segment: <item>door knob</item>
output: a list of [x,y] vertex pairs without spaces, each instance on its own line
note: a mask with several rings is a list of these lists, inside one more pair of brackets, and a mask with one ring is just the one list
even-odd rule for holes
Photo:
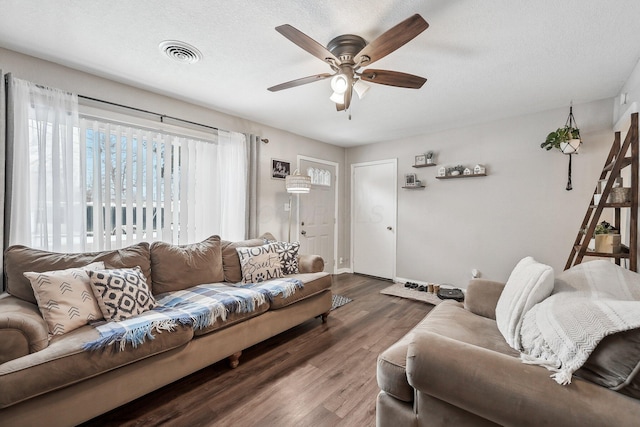
[[388,225],[387,230],[392,230],[392,228],[393,227],[389,226]]
[[301,233],[302,235],[306,235],[307,232],[304,230],[302,230]]

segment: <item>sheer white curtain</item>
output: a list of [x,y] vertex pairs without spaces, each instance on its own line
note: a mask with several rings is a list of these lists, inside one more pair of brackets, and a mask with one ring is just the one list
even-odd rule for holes
[[10,207],[9,214],[9,244],[20,244],[53,251],[81,251],[85,249],[85,197],[83,148],[80,144],[77,132],[78,116],[77,96],[57,89],[42,87],[30,82],[10,77],[8,91],[13,117],[11,125],[12,134],[8,152],[10,190],[8,195]]
[[235,241],[244,239],[246,234],[246,224],[245,217],[247,209],[247,199],[249,168],[249,142],[244,134],[234,132],[218,131],[218,144],[219,154],[217,167],[219,175],[227,178],[224,183],[219,180],[220,196],[221,225],[223,232],[222,237],[227,240]]
[[173,138],[174,156],[179,155],[180,163],[179,185],[180,203],[178,210],[180,214],[179,225],[180,223],[179,243],[199,241],[213,234],[218,234],[225,240],[244,240],[246,221],[245,223],[248,159],[248,144],[244,134],[219,130],[213,141],[207,141],[185,138]]

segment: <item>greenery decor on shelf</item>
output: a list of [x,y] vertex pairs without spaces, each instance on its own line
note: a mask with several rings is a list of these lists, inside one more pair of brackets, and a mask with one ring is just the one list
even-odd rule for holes
[[607,222],[603,221],[595,227],[595,252],[602,253],[617,253],[621,251],[621,236],[618,231]]
[[610,228],[610,224],[604,222],[597,225],[594,232],[596,236],[597,235],[604,234],[609,234]]

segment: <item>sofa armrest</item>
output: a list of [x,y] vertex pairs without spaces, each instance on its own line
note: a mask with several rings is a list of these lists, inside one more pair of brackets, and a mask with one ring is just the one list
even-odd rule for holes
[[558,385],[550,376],[550,372],[542,367],[524,364],[517,358],[506,355],[429,332],[421,332],[415,336],[408,349],[407,362],[407,374],[409,383],[419,391],[501,425],[535,426],[540,425],[617,425],[636,425],[640,415],[640,402],[616,392],[575,377],[569,386]]
[[0,294],[0,364],[41,350],[48,346],[48,331],[47,326],[36,305],[6,294]]
[[311,255],[306,254],[302,255],[299,255],[298,261],[299,273],[311,273],[322,272],[324,269],[324,261],[322,257],[318,255]]
[[495,311],[499,297],[505,285],[504,283],[482,279],[474,279],[470,281],[466,290],[465,301],[465,308],[475,314],[495,320]]

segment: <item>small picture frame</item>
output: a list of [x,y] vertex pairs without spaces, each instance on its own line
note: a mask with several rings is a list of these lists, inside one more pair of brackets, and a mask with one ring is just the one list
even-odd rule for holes
[[415,173],[409,173],[405,174],[405,187],[414,187],[418,185],[417,182],[417,177]]
[[419,154],[421,155],[416,155],[415,158],[414,164],[415,166],[419,166],[426,165],[427,163],[427,158],[425,154]]
[[290,162],[285,161],[277,159],[271,159],[272,164],[271,171],[271,175],[272,179],[283,179],[291,173],[290,166]]

